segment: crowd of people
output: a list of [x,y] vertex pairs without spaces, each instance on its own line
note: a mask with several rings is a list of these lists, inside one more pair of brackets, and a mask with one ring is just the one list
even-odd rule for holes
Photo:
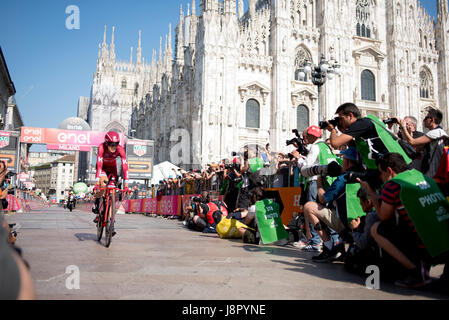
[[[248,146],[242,154],[233,153],[233,158],[209,166],[202,171],[183,172],[163,185],[162,191],[167,194],[202,194],[193,198],[183,217],[184,223],[189,229],[221,235],[218,227],[225,219],[235,221],[240,236],[245,243],[260,244],[261,240],[256,213],[263,199],[271,198],[276,202],[282,202],[266,191],[267,187],[281,187],[292,186],[301,188],[303,212],[294,216],[291,222],[285,227],[291,237],[281,244],[288,244],[302,251],[317,253],[311,260],[322,263],[343,262],[348,271],[363,274],[368,266],[375,265],[380,268],[384,279],[392,281],[397,285],[411,288],[427,286],[435,286],[447,293],[449,286],[449,219],[448,184],[449,180],[448,135],[441,127],[443,116],[439,110],[428,109],[424,120],[425,134],[417,131],[417,119],[412,116],[402,119],[394,117],[383,121],[374,116],[362,117],[359,108],[350,102],[339,107],[336,112],[338,118],[309,127],[301,134],[294,131],[297,137],[286,143],[295,147],[289,154],[271,152],[268,145],[264,148]],[[442,277],[431,284],[430,268],[439,264],[445,265]],[[220,192],[225,201],[212,201],[210,190]],[[326,130],[330,138],[323,141]]]

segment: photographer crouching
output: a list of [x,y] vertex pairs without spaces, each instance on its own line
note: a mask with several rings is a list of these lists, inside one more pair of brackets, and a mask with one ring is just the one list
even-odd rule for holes
[[[308,176],[303,173],[309,169],[318,166],[325,166],[333,162],[337,162],[337,158],[329,147],[322,138],[322,130],[316,126],[312,126],[304,131],[304,139],[301,140],[297,130],[293,130],[297,137],[293,140],[287,141],[287,146],[292,144],[298,149],[291,154],[297,158],[297,166],[301,171],[301,175],[306,177],[304,190],[305,194],[305,202],[318,202],[318,175]],[[315,229],[306,216],[305,218],[306,239],[294,245],[304,251],[313,252],[321,252],[321,241],[319,236]],[[328,177],[322,187],[327,188],[335,179]],[[331,229],[331,235],[335,242],[338,240],[338,234]],[[306,144],[310,145],[309,150],[303,145]]]
[[[344,242],[331,237],[329,229],[335,230],[343,239],[347,239],[349,233],[348,212],[353,216],[363,216],[364,212],[357,197],[357,193],[360,186],[354,176],[358,177],[363,176],[364,169],[360,161],[357,150],[353,147],[341,152],[343,156],[343,173],[337,162],[333,162],[326,166],[320,166],[307,169],[302,171],[302,174],[306,176],[320,175],[318,182],[318,202],[312,201],[305,204],[304,211],[305,217],[314,227],[324,244],[322,253],[312,259],[317,262],[331,262],[344,257],[345,253],[345,249]],[[325,190],[326,176],[338,176],[332,184]]]

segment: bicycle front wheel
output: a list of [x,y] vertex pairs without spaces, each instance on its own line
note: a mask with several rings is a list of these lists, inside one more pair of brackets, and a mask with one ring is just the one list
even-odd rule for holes
[[97,231],[97,240],[100,241],[101,241],[103,233],[104,227],[104,215],[103,211],[104,209],[104,205],[103,201],[100,201],[99,207],[98,209],[100,213],[99,215],[98,213]]
[[115,196],[116,195],[112,194],[109,196],[108,217],[106,228],[106,247],[109,248],[112,238],[112,233],[114,229],[115,217],[116,212],[115,203]]

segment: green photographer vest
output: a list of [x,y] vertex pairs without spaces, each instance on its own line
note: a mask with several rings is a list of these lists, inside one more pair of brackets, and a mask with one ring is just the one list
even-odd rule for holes
[[250,160],[249,158],[248,163],[251,169],[252,173],[254,173],[258,171],[259,169],[263,169],[264,167],[264,162],[261,158],[257,157],[251,159]]
[[[339,158],[335,155],[330,147],[324,142],[320,142],[316,145],[318,145],[320,149],[319,157],[319,161],[320,165],[327,165],[334,161],[340,163]],[[326,189],[336,180],[336,177],[326,177],[327,182],[327,186],[325,186],[325,190]]]
[[289,237],[288,232],[286,231],[281,218],[281,214],[279,205],[275,202],[271,200],[266,199],[256,203],[256,217],[259,229],[263,244],[267,244],[275,242],[282,239],[288,239]]
[[[387,130],[386,125],[376,117],[372,115],[368,115],[366,118],[370,119],[374,125],[377,133],[382,142],[388,151],[392,153],[398,153],[402,155],[407,164],[410,164],[412,161],[407,155],[400,145]],[[356,146],[364,162],[368,169],[373,169],[377,170],[376,161],[370,157],[371,151],[367,140],[360,138],[355,139]]]
[[391,180],[397,183],[401,186],[400,198],[423,243],[431,256],[435,257],[449,250],[449,204],[447,200],[441,192],[434,180],[425,176],[420,172],[416,170],[409,170],[399,174]]
[[346,204],[347,216],[348,224],[353,220],[354,220],[360,217],[366,216],[366,214],[363,210],[358,197],[357,198],[357,194],[361,186],[358,182],[354,184],[346,184],[346,190],[345,194],[346,198]]

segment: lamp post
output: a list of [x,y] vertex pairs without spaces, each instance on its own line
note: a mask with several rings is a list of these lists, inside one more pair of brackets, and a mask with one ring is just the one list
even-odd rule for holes
[[312,83],[318,87],[318,118],[321,122],[322,118],[322,114],[321,97],[322,88],[328,80],[333,80],[337,76],[341,74],[341,67],[339,63],[335,60],[327,61],[323,53],[321,59],[318,65],[314,65],[309,61],[307,60],[302,68],[299,73],[299,80],[304,81],[307,75],[311,75],[312,79]]

